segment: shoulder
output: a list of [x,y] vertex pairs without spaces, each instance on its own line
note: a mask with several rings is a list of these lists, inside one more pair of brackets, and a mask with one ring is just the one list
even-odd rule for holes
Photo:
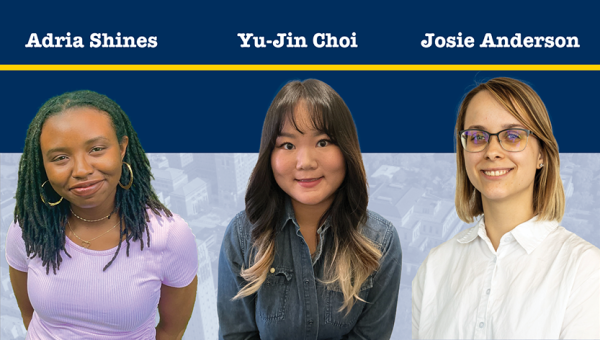
[[6,241],[6,247],[8,248],[14,246],[18,246],[22,243],[24,247],[24,242],[22,234],[22,230],[18,223],[19,222],[12,222],[9,227],[7,232]]
[[476,243],[472,240],[478,237],[479,224],[475,224],[475,226],[470,227],[460,232],[450,239],[431,249],[427,257],[424,261],[424,265],[428,262],[432,262],[437,264],[455,261],[454,257],[457,256],[464,251],[467,251]]
[[171,239],[185,238],[190,237],[195,238],[190,227],[184,219],[177,214],[173,213],[172,216],[168,216],[163,212],[156,214],[149,209],[147,211],[149,219],[147,224],[151,237],[150,243],[166,245],[167,241]]
[[379,214],[369,210],[367,210],[367,217],[361,231],[362,234],[375,244],[383,251],[388,248],[394,239],[398,239],[398,237],[396,229],[391,222],[384,218]]
[[22,230],[18,223],[19,222],[14,222],[9,225],[6,237],[5,252],[5,256],[8,263],[11,267],[20,271],[26,272],[30,260],[27,255],[26,250],[25,243],[22,236]]
[[160,212],[160,214],[156,214],[150,209],[148,209],[147,212],[149,219],[148,224],[149,228],[151,226],[157,228],[154,232],[162,230],[167,230],[165,231],[173,230],[177,230],[188,226],[187,222],[181,217],[177,214],[173,212],[172,216],[167,216],[164,212]]
[[591,265],[600,267],[600,249],[577,235],[561,226],[558,226],[553,234],[563,241],[559,246],[561,247],[561,252],[565,254],[569,254],[571,257],[580,261],[584,261],[587,265]]
[[14,237],[18,236],[20,239],[22,236],[22,230],[18,222],[11,222],[11,223],[9,226],[7,233],[7,240],[10,236]]
[[223,241],[223,245],[227,247],[238,247],[244,253],[249,249],[251,240],[251,235],[252,225],[248,219],[245,210],[235,215],[230,222],[225,232]]

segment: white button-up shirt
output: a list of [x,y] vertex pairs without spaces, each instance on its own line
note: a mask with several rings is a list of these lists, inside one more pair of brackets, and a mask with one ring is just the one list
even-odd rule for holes
[[496,251],[487,235],[483,219],[475,226],[461,232],[452,239],[433,249],[421,266],[412,284],[412,338],[439,339],[480,339],[489,338],[512,339],[537,339],[556,338],[579,339],[600,338],[600,250],[562,227],[555,221],[538,221],[536,216],[503,235]]

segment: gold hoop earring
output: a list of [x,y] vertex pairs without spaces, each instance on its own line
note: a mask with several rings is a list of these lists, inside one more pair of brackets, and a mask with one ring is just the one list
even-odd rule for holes
[[[61,203],[63,199],[62,195],[59,201],[55,202],[48,202],[47,204],[52,207],[57,205]],[[42,191],[40,194],[40,197],[43,203],[46,203],[45,199],[44,201],[43,193],[42,193],[44,189],[43,190],[44,185],[49,181],[47,180],[41,185]]]
[[121,188],[125,190],[128,190],[131,186],[133,182],[134,178],[133,172],[131,166],[127,162],[123,162],[123,164],[125,164],[129,170],[131,177],[129,183],[126,185],[125,186],[121,184],[120,179],[118,183]]

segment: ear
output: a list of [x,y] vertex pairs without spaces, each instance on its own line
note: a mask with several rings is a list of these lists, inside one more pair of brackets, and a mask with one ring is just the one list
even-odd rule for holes
[[121,159],[123,162],[123,160],[125,156],[128,145],[128,136],[123,136],[120,142],[119,146],[120,146]]
[[541,169],[545,164],[543,163],[545,162],[544,157],[544,153],[542,149],[541,148],[538,156],[537,165],[537,169]]

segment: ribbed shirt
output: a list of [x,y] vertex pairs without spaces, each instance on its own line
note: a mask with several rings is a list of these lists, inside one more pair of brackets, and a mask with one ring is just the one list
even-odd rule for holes
[[16,270],[28,273],[27,289],[30,301],[34,309],[33,317],[28,328],[27,339],[86,339],[109,340],[155,339],[155,320],[162,284],[177,288],[189,285],[197,273],[198,259],[195,237],[185,221],[176,215],[170,218],[155,215],[149,210],[150,247],[140,248],[140,240],[131,243],[128,258],[126,254],[126,241],[122,243],[120,252],[109,268],[103,272],[104,267],[112,258],[118,247],[103,251],[89,250],[76,244],[66,237],[66,250],[73,258],[61,253],[63,260],[55,276],[51,269],[48,275],[39,257],[27,258],[21,228],[16,224],[10,225],[7,237],[6,258],[9,265]]
[[412,330],[413,338],[438,339],[600,339],[600,250],[559,225],[558,221],[539,221],[535,217],[503,235],[496,251],[487,235],[483,219],[475,226],[460,233],[450,240],[432,250],[420,268],[413,282]]

